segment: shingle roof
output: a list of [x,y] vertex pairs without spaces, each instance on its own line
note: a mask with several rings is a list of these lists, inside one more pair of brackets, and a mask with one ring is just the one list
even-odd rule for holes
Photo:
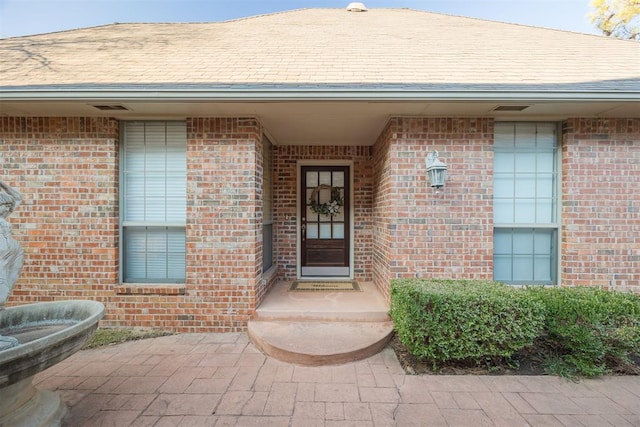
[[302,87],[330,85],[336,87],[422,88],[426,90],[465,90],[470,89],[539,90],[640,91],[640,43],[582,34],[402,9],[371,9],[367,12],[356,13],[338,9],[302,9],[293,11],[217,23],[159,24],[118,24],[40,35],[0,40],[0,88],[64,85],[94,87],[109,87],[127,85],[177,86],[184,85],[230,85],[234,87]]

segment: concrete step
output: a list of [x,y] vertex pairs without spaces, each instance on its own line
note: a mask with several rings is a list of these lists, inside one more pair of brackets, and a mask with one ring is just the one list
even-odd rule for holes
[[307,321],[332,322],[385,322],[390,320],[390,317],[386,311],[378,310],[360,310],[330,311],[319,308],[304,310],[297,308],[291,308],[287,310],[270,311],[257,309],[254,320],[271,321],[295,321],[303,319]]
[[329,322],[319,321],[252,320],[248,324],[248,335],[251,341],[255,346],[268,355],[286,362],[300,365],[315,366],[347,363],[365,358],[374,355],[386,346],[393,333],[393,325],[391,321],[379,321],[357,322],[333,321]]

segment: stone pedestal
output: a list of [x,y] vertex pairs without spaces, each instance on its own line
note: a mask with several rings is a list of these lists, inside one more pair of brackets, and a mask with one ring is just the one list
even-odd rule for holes
[[25,379],[2,389],[2,399],[0,399],[0,426],[25,427],[39,427],[60,426],[65,415],[66,415],[67,409],[57,393],[45,390],[38,390],[33,386],[32,381],[33,377],[29,377]]
[[31,381],[36,374],[61,361],[78,351],[87,340],[91,337],[104,313],[104,307],[100,302],[74,300],[31,304],[8,308],[0,312],[0,334],[16,338],[20,345],[0,351],[0,426],[35,426],[40,427],[61,425],[66,409],[57,393],[44,390],[36,390]]

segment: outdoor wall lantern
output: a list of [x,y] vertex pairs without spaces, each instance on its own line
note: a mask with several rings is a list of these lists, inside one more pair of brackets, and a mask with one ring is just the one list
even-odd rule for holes
[[447,171],[447,165],[439,160],[439,154],[437,150],[433,152],[428,154],[426,161],[428,179],[429,179],[431,187],[436,189],[437,193],[445,184],[446,175]]

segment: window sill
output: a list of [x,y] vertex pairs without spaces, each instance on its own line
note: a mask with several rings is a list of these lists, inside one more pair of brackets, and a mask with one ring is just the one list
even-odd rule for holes
[[275,263],[265,272],[263,272],[263,280],[264,280],[268,283],[272,280],[277,273],[277,266]]
[[118,295],[186,295],[186,284],[123,284],[115,287],[115,293]]

